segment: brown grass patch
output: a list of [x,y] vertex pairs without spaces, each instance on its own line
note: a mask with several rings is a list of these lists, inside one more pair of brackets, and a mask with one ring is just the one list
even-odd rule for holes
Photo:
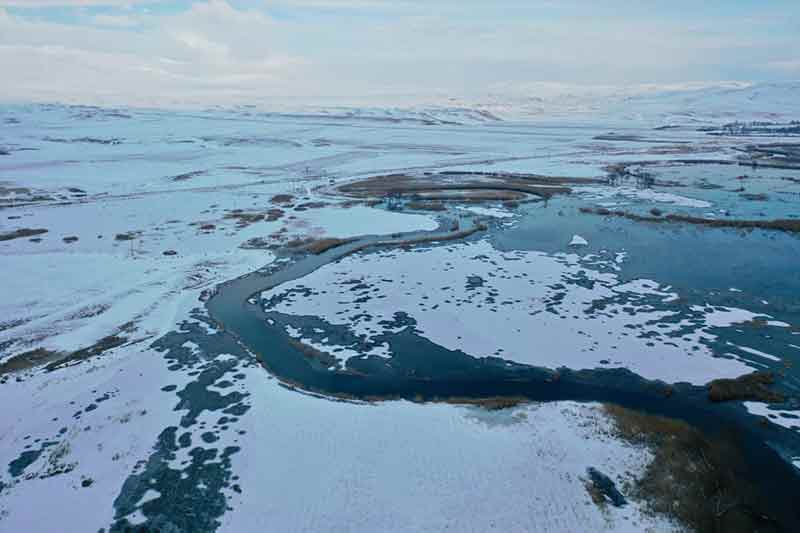
[[[468,172],[444,172],[417,176],[402,174],[375,176],[341,185],[337,190],[347,195],[365,198],[424,195],[427,199],[452,200],[463,201],[478,194],[487,194],[487,199],[514,200],[520,199],[519,195],[531,195],[548,198],[556,194],[562,194],[572,192],[567,183],[593,183],[599,180],[579,178],[552,177],[529,174],[523,174]],[[517,193],[509,198],[508,193]]]
[[583,213],[619,217],[642,222],[671,223],[684,223],[717,228],[760,229],[772,230],[796,233],[800,231],[800,219],[747,220],[727,219],[710,219],[686,215],[674,214],[668,214],[662,217],[653,217],[622,211],[613,211],[603,208],[596,208],[583,207],[578,210]]
[[0,377],[4,377],[7,374],[26,370],[55,361],[63,357],[63,353],[53,351],[42,348],[38,348],[13,356],[0,364]]
[[463,397],[457,397],[435,398],[430,401],[440,403],[445,403],[461,405],[469,405],[478,406],[488,410],[498,410],[511,408],[530,403],[530,400],[521,396],[510,396],[508,397],[496,396],[477,398]]
[[46,365],[45,370],[49,372],[69,365],[74,364],[101,354],[106,351],[120,346],[124,344],[128,341],[127,337],[116,334],[104,337],[94,344],[88,347],[73,352]]
[[306,245],[304,249],[316,255],[322,254],[326,251],[353,241],[353,239],[327,238],[322,239],[318,239]]
[[648,446],[655,455],[640,479],[626,489],[632,498],[643,501],[648,512],[670,516],[695,531],[703,533],[761,531],[765,523],[762,516],[753,511],[757,493],[751,483],[743,474],[743,458],[734,444],[735,438],[709,438],[683,421],[641,413],[615,405],[604,405],[605,410],[613,419],[616,436],[634,444]]
[[318,239],[310,238],[296,239],[287,242],[285,246],[304,252],[309,252],[318,255],[336,247],[352,242],[355,239],[326,238]]
[[769,389],[768,385],[774,384],[775,380],[774,372],[757,371],[734,379],[719,379],[711,381],[708,385],[709,393],[709,399],[714,402],[737,400],[746,400],[761,401],[769,403],[779,403],[784,401],[784,397],[780,394]]
[[49,372],[73,364],[80,362],[127,343],[129,338],[120,334],[131,332],[134,327],[133,323],[128,323],[119,328],[117,333],[103,338],[92,345],[70,353],[61,352],[40,348],[19,354],[12,357],[0,364],[0,376],[26,370],[44,365],[44,369]]

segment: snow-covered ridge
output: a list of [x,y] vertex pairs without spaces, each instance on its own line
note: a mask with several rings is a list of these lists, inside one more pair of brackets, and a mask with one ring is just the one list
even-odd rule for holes
[[426,124],[463,124],[493,122],[502,120],[488,111],[472,107],[448,107],[430,106],[419,108],[403,108],[399,107],[387,108],[326,108],[318,110],[320,114],[333,118],[360,119],[369,120],[399,122],[414,122]]
[[680,124],[685,125],[727,122],[734,120],[772,120],[800,118],[800,82],[753,83],[749,82],[720,82],[716,83],[695,83],[675,85],[647,85],[627,87],[557,86],[550,84],[535,84],[529,87],[513,87],[493,94],[455,101],[461,105],[485,111],[507,120],[588,119],[592,118],[633,120],[658,124]]
[[321,119],[356,123],[360,122],[380,124],[445,125],[462,125],[492,123],[503,121],[500,117],[479,105],[465,104],[455,105],[424,100],[420,103],[398,105],[384,104],[373,106],[343,105],[286,104],[274,101],[262,104],[257,103],[233,107],[217,106],[205,109],[211,112],[232,112],[240,116],[258,118],[280,117],[298,119]]
[[[730,121],[787,120],[800,118],[800,81],[760,83],[735,81],[674,84],[668,85],[600,86],[584,86],[541,83],[504,87],[485,93],[442,95],[420,94],[394,98],[359,98],[355,95],[348,100],[322,99],[318,102],[300,102],[288,98],[255,99],[247,104],[203,106],[187,104],[167,106],[183,110],[200,109],[210,112],[228,112],[239,117],[264,118],[274,117],[336,120],[357,122],[426,125],[477,125],[503,121],[602,120],[609,124],[615,121],[633,121],[655,125],[719,125]],[[129,118],[134,109],[86,106],[69,106],[89,117]]]

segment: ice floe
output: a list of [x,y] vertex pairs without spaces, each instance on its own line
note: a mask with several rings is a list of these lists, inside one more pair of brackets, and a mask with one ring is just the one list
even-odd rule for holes
[[588,246],[588,242],[586,239],[579,235],[573,235],[573,236],[569,244],[571,246],[578,246],[576,247],[584,246]]

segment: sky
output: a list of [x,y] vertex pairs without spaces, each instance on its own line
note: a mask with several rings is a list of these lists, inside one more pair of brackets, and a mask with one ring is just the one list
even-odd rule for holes
[[0,100],[39,100],[140,105],[225,104],[295,100],[314,103],[332,99],[401,99],[414,96],[471,97],[487,94],[530,94],[563,87],[674,86],[691,82],[800,80],[800,2],[796,0],[405,0],[210,0],[199,1],[109,0],[0,0]]

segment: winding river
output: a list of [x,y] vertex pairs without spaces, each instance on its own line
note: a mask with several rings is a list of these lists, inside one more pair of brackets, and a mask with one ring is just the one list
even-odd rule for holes
[[[675,385],[668,396],[663,383],[647,381],[622,368],[575,371],[560,368],[557,374],[551,370],[515,364],[497,358],[475,358],[460,352],[447,350],[414,333],[399,333],[390,340],[393,358],[387,360],[378,358],[342,371],[333,371],[316,364],[293,344],[280,323],[270,323],[256,296],[264,291],[303,277],[319,268],[353,253],[366,253],[375,248],[404,245],[414,241],[434,242],[454,237],[442,228],[452,223],[451,219],[435,231],[402,233],[390,236],[365,236],[316,255],[309,254],[276,262],[265,269],[222,284],[206,303],[210,318],[256,355],[264,367],[288,385],[329,396],[373,400],[402,398],[416,400],[505,396],[524,397],[534,401],[566,400],[608,402],[648,413],[681,419],[709,435],[724,436],[734,435],[758,487],[770,487],[770,493],[764,497],[764,509],[791,531],[800,531],[800,511],[795,502],[800,491],[800,475],[776,450],[797,452],[800,448],[800,436],[793,431],[777,426],[761,424],[738,403],[715,404],[708,401],[706,388],[682,384]],[[461,227],[471,231],[479,230],[470,217],[461,218]],[[465,239],[480,238],[485,230]],[[493,227],[486,231],[501,231]]]

